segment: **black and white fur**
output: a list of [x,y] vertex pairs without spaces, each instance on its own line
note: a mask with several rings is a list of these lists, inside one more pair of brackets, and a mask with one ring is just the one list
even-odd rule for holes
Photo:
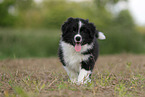
[[[103,33],[96,30],[96,28],[93,23],[89,23],[89,22],[90,21],[79,18],[68,18],[68,19],[62,26],[61,31],[62,29],[62,34],[59,46],[59,51],[58,53],[60,60],[62,63],[70,79],[73,83],[83,84],[89,82],[91,82],[91,78],[90,80],[91,74],[93,69],[99,53],[98,43],[97,42],[97,38],[100,39],[105,39],[105,37]],[[76,45],[80,45],[76,47],[78,47],[80,51],[76,51],[75,48]],[[81,47],[81,51],[80,49]]]

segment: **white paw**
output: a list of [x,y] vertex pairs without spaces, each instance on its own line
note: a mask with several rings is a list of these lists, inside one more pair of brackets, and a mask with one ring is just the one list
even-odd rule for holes
[[90,80],[89,76],[91,73],[91,71],[86,71],[85,69],[81,69],[78,77],[78,82],[77,83],[78,85],[83,84],[88,84],[86,83],[91,82],[91,78]]
[[91,83],[91,79],[90,78],[86,80],[85,79],[84,84],[86,84]]
[[77,85],[81,85],[91,83],[91,79],[90,78],[88,79],[84,79],[86,80],[76,82]]
[[70,79],[72,83],[77,83],[77,79],[75,77],[74,79]]

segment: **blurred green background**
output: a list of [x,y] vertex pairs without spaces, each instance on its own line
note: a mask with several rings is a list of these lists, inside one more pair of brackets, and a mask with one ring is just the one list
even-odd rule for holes
[[95,24],[98,30],[102,31],[106,35],[107,39],[102,41],[99,40],[100,48],[100,54],[111,54],[126,53],[145,54],[145,30],[144,26],[140,26],[135,23],[128,9],[124,9],[117,12],[114,9],[117,3],[121,1],[127,2],[127,0],[93,0],[81,2],[74,2],[67,0],[44,0],[39,3],[33,0],[0,0],[0,59],[9,58],[18,58],[41,57],[46,57],[57,56],[57,51],[59,43],[61,32],[60,28],[64,21],[69,17],[78,17],[82,18],[87,19]]

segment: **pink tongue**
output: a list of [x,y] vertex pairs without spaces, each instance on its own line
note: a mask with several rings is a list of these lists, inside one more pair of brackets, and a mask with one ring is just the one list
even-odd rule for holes
[[81,44],[76,44],[75,47],[76,52],[82,51],[81,50]]

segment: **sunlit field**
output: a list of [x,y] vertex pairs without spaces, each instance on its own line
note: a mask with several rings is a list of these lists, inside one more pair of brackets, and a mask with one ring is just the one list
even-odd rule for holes
[[82,97],[94,97],[98,96],[105,97],[144,97],[145,95],[145,71],[144,73],[145,67],[145,56],[139,55],[125,54],[122,54],[118,55],[100,56],[95,66],[92,76],[92,82],[86,85],[81,85],[79,86],[70,82],[67,75],[58,59],[59,58],[47,58],[39,59],[35,58],[25,59],[15,59],[11,60],[7,59],[7,60],[0,61],[0,96],[11,97],[49,97],[47,96],[54,97],[75,97],[73,96]]

